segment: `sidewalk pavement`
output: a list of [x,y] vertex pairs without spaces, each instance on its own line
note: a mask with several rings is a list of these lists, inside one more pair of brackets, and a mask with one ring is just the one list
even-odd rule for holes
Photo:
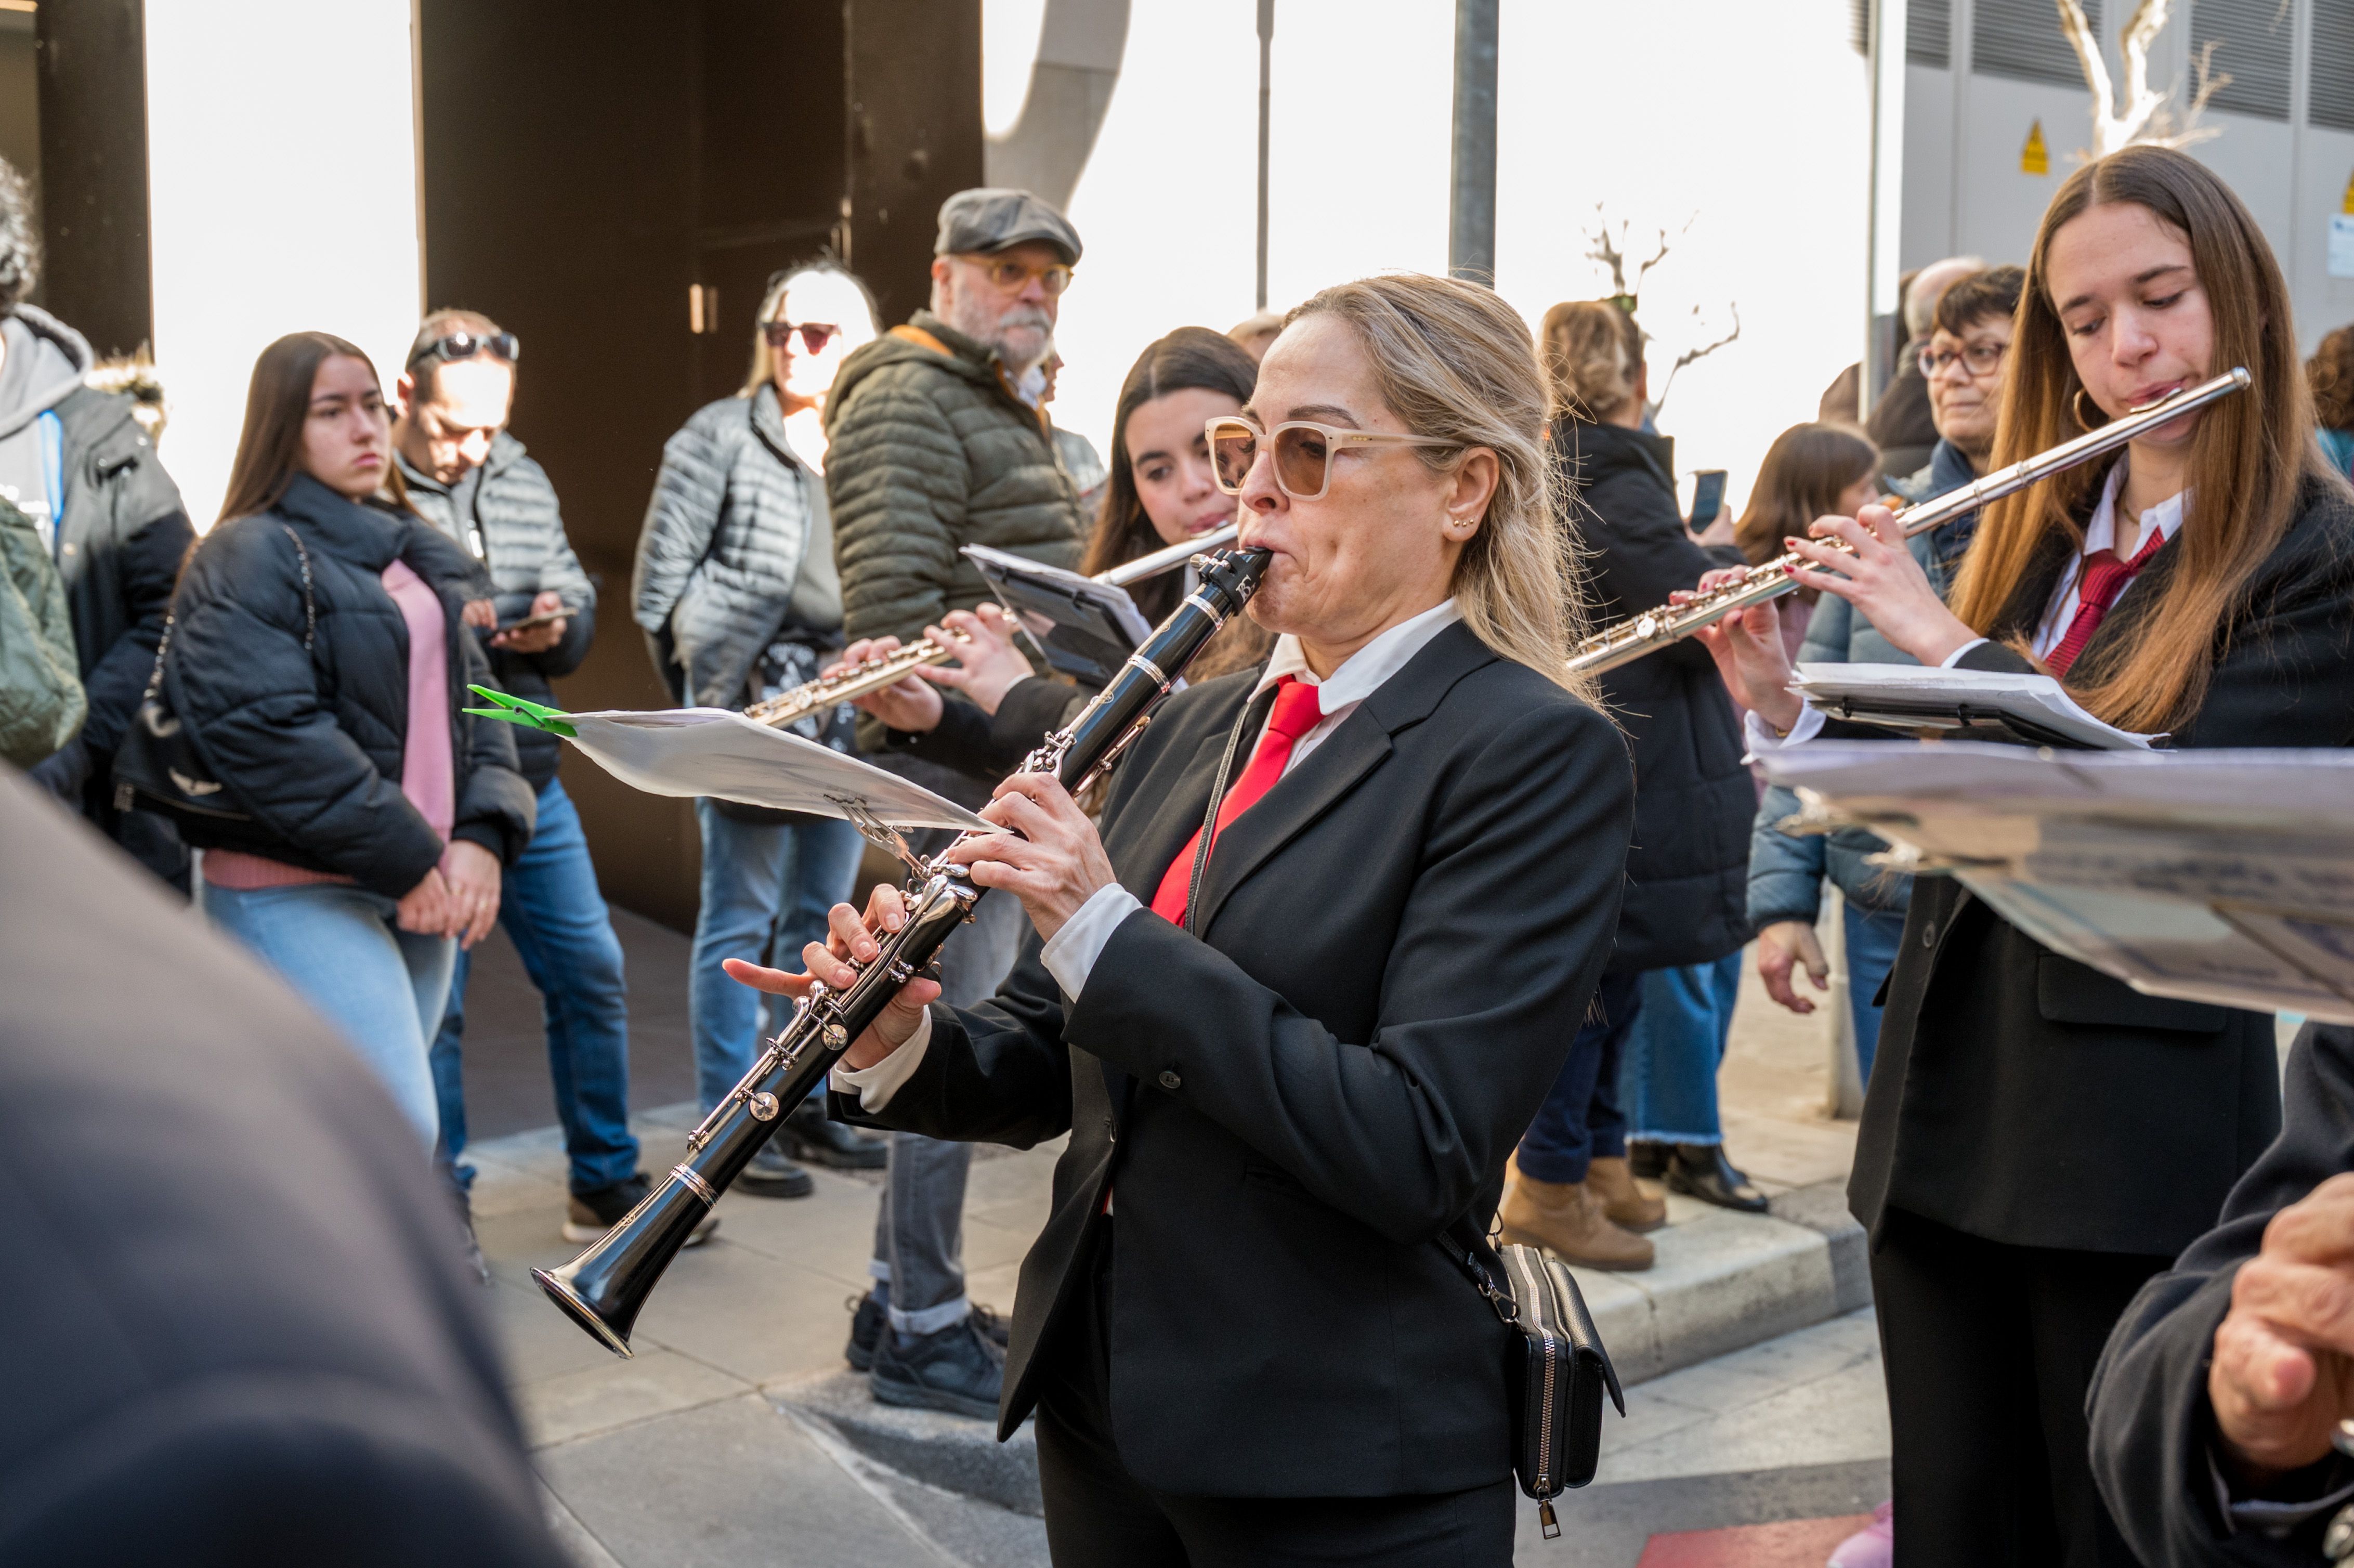
[[[578,1251],[559,1238],[565,1172],[558,1130],[548,1126],[474,1143],[475,1210],[515,1393],[557,1524],[580,1563],[600,1568],[769,1563],[1027,1565],[1045,1561],[1029,1432],[1000,1446],[986,1422],[877,1407],[842,1361],[851,1300],[864,1290],[880,1174],[813,1171],[818,1192],[804,1201],[726,1195],[714,1240],[680,1256],[640,1319],[628,1361],[607,1353],[544,1300],[527,1273]],[[1655,1268],[1642,1275],[1578,1274],[1625,1382],[1649,1384],[1608,1433],[1605,1472],[1564,1517],[1589,1517],[1592,1551],[1525,1548],[1526,1559],[1562,1566],[1636,1560],[1645,1521],[1815,1518],[1871,1507],[1882,1461],[1872,1450],[1878,1371],[1870,1352],[1862,1237],[1843,1206],[1854,1126],[1823,1117],[1829,1069],[1822,1014],[1798,1020],[1766,1001],[1749,975],[1720,1082],[1731,1155],[1776,1199],[1772,1216],[1735,1215],[1672,1195]],[[1055,1145],[1024,1152],[978,1147],[966,1210],[965,1253],[973,1298],[1010,1309],[1018,1262],[1044,1216]],[[531,1016],[494,963],[479,971],[468,1070],[499,1072],[509,1118],[528,1114]],[[674,1103],[637,1112],[646,1170],[660,1171],[681,1158],[694,1109]],[[1784,1502],[1732,1508],[1723,1489],[1688,1478],[1774,1469]],[[630,931],[632,969],[684,964],[684,940],[645,925]],[[637,1026],[642,1043],[681,1033],[665,1007]],[[1837,1407],[1812,1439],[1791,1426],[1789,1413]],[[1788,1467],[1819,1447],[1826,1456],[1802,1478]],[[513,1013],[509,1041],[483,1024]]]

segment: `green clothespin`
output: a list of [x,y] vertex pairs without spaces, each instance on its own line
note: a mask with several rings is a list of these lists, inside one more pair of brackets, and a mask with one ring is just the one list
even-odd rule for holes
[[502,720],[566,737],[577,737],[577,732],[564,711],[543,705],[480,685],[470,684],[468,690],[497,705],[486,708],[469,708],[462,710],[470,715]]

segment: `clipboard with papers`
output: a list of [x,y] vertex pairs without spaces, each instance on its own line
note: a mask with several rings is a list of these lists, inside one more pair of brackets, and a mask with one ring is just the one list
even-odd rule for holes
[[1150,635],[1152,629],[1124,588],[984,546],[966,546],[961,553],[981,571],[998,604],[1016,615],[1039,643],[1052,667],[1088,685],[1104,686]]

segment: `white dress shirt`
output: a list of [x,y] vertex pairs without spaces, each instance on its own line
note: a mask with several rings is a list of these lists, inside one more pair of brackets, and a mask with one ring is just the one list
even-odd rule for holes
[[[1372,694],[1446,628],[1462,618],[1454,598],[1383,631],[1352,654],[1321,682],[1309,666],[1297,637],[1279,635],[1250,700],[1255,700],[1288,675],[1320,688],[1320,721],[1294,742],[1284,772],[1294,770]],[[1145,904],[1116,881],[1097,890],[1043,947],[1040,960],[1069,999],[1076,1001],[1096,962],[1119,926]],[[879,1111],[920,1064],[932,1030],[928,1009],[914,1034],[891,1054],[866,1069],[834,1068],[830,1077],[835,1090],[858,1093],[863,1110]],[[1264,724],[1252,752],[1266,734]]]
[[[2084,559],[2095,552],[2116,547],[2115,507],[2127,468],[2122,460],[2112,466],[2094,510],[2086,524],[2082,551],[2065,566],[2052,602],[2030,645],[2038,658],[2046,657],[2064,639],[2080,605],[2079,588]],[[1752,757],[1808,741],[1821,732],[1826,715],[1810,705],[1803,708],[1787,736],[1778,736],[1753,711],[1744,713],[1744,732]],[[2165,540],[2171,540],[2182,526],[2187,492],[2182,492],[2140,513],[2141,532],[2135,549],[2145,545],[2153,527]],[[1988,640],[1976,637],[1949,654],[1940,667],[1953,669],[1964,655]]]

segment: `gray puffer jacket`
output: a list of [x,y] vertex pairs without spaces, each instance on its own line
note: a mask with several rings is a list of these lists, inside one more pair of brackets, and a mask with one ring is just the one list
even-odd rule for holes
[[[1850,827],[1827,835],[1792,836],[1776,826],[1799,810],[1796,795],[1787,788],[1774,785],[1763,795],[1752,831],[1747,908],[1754,927],[1792,919],[1812,923],[1819,915],[1822,882],[1827,875],[1851,904],[1865,911],[1903,914],[1909,905],[1910,879],[1867,863],[1867,858],[1887,849],[1884,841],[1864,830]],[[1843,599],[1827,593],[1817,602],[1798,658],[1801,662],[1918,663],[1894,646]],[[1978,514],[1972,512],[1906,542],[1942,596],[1976,529]],[[1926,501],[1971,482],[1976,473],[1961,451],[1940,440],[1927,466],[1894,486],[1910,502]]]
[[[570,609],[563,637],[544,653],[520,653],[485,645],[495,685],[514,695],[553,705],[552,680],[572,674],[585,657],[594,635],[596,588],[568,541],[553,483],[518,439],[503,430],[494,437],[462,517],[452,491],[398,458],[411,509],[463,548],[486,572],[501,624],[525,617],[538,592],[557,592]],[[518,727],[514,738],[522,769],[535,792],[557,776],[562,743],[551,734]]]
[[674,695],[700,705],[742,707],[755,660],[779,635],[820,647],[839,647],[842,608],[825,485],[788,441],[775,389],[764,386],[753,397],[731,397],[704,407],[667,442],[640,542],[633,581],[633,617],[646,632],[654,663]]
[[911,641],[952,609],[970,609],[990,597],[979,571],[958,553],[965,545],[982,544],[1059,567],[1076,567],[1083,536],[1079,494],[1043,416],[1013,394],[993,354],[925,311],[907,325],[856,350],[844,363],[829,401],[826,487],[832,506],[847,634],[851,639],[891,635]]

